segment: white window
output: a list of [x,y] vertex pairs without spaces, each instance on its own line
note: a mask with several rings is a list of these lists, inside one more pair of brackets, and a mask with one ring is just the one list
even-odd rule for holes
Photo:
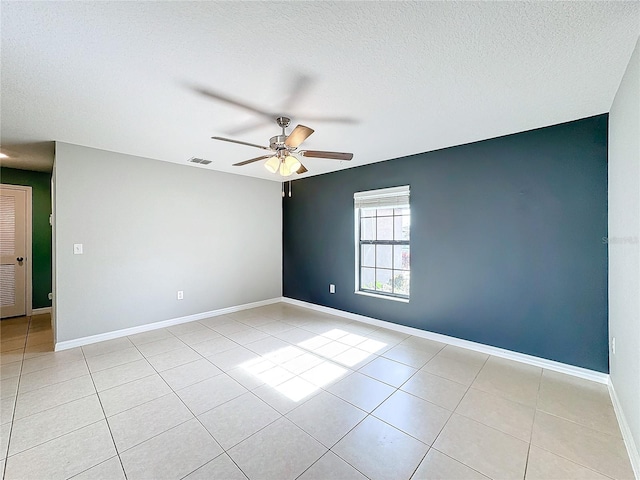
[[391,188],[354,193],[356,278],[355,292],[358,293],[408,301],[410,290],[410,186],[400,186]]

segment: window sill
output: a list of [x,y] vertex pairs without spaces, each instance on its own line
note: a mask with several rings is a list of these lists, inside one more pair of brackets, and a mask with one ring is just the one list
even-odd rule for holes
[[409,299],[402,298],[385,295],[378,294],[361,291],[355,291],[354,293],[358,295],[366,296],[371,297],[394,301],[402,303],[409,303]]

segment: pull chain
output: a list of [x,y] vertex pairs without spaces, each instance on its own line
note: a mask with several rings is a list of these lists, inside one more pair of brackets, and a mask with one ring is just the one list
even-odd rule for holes
[[289,195],[288,195],[291,199],[292,195],[292,184],[290,179],[289,184]]
[[282,196],[284,199],[285,195],[285,184],[283,181],[282,186]]

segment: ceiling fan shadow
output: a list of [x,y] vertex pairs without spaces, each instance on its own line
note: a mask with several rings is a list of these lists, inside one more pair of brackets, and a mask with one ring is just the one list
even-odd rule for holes
[[186,85],[189,89],[207,98],[233,106],[251,113],[259,117],[254,121],[224,129],[223,134],[236,135],[254,130],[265,126],[280,117],[286,117],[301,121],[311,121],[333,123],[352,124],[352,125],[360,123],[358,119],[346,116],[332,116],[296,114],[300,111],[296,107],[300,102],[307,95],[315,81],[311,76],[300,73],[292,76],[293,78],[288,95],[281,105],[282,108],[277,111],[271,111],[207,87],[195,85]]

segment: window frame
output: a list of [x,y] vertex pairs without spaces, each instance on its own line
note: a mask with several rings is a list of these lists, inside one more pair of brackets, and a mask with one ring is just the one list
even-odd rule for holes
[[[409,240],[375,240],[361,239],[361,218],[368,218],[362,216],[363,210],[368,209],[376,210],[376,226],[378,217],[377,210],[402,208],[409,209],[409,216],[411,215],[410,198],[410,185],[396,187],[358,192],[354,193],[354,216],[355,272],[355,294],[369,296],[408,303],[410,299],[411,287],[411,281],[409,281],[409,291],[407,295],[377,290],[363,289],[361,285],[362,253],[363,245],[388,245],[392,247],[392,260],[391,269],[393,278],[394,257],[393,246],[409,245],[409,253],[411,235],[409,229]],[[388,270],[385,268],[377,267],[374,260],[374,269]],[[395,211],[389,218],[396,218]],[[408,273],[411,273],[410,262]],[[374,247],[374,252],[378,251]]]

